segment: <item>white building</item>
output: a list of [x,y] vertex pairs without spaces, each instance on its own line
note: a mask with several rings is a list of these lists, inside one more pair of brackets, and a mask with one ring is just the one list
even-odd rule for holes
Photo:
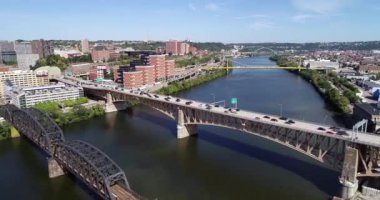
[[81,42],[81,49],[82,53],[89,53],[90,51],[89,47],[89,43],[88,39],[83,39]]
[[19,89],[15,89],[10,93],[11,99],[11,103],[15,105],[20,108],[27,108],[31,107],[36,104],[43,102],[50,101],[74,100],[78,98],[83,97],[83,88],[77,87],[66,86],[63,84],[52,85],[35,87],[28,87]]
[[16,71],[4,72],[0,72],[0,97],[3,97],[5,94],[5,82],[7,82],[12,85],[20,87],[37,86],[41,84],[36,74],[32,71],[26,71],[18,70]]
[[303,63],[304,66],[311,69],[330,69],[335,70],[339,69],[339,63],[337,62],[333,62],[329,60],[305,60]]
[[17,54],[17,64],[19,69],[26,70],[30,70],[30,67],[33,67],[39,59],[39,54]]

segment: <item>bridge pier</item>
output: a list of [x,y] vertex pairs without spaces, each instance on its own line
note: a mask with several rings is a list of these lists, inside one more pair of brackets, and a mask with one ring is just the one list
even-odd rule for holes
[[358,150],[354,148],[348,147],[346,147],[345,151],[345,155],[343,165],[342,174],[341,172],[340,182],[342,185],[342,191],[341,195],[343,199],[350,199],[354,196],[358,189],[357,170],[358,172]]
[[192,135],[196,135],[197,133],[197,125],[193,124],[185,124],[184,115],[182,110],[178,110],[177,127],[177,138],[179,139],[191,136]]
[[10,136],[11,138],[15,138],[20,137],[20,134],[18,130],[13,126],[11,126],[10,132]]
[[54,178],[65,174],[64,170],[62,168],[54,158],[48,158],[48,166],[49,178]]

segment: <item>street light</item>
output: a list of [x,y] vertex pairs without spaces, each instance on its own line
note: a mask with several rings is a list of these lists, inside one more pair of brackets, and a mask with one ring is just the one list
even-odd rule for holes
[[216,99],[215,101],[216,97],[215,99],[215,94],[213,93],[209,94],[213,96],[213,103],[215,103]]
[[282,104],[278,104],[280,107],[280,116],[281,118],[283,113],[282,110],[283,105]]

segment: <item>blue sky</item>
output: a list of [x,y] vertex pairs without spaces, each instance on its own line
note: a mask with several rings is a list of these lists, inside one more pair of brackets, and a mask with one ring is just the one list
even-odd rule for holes
[[0,40],[29,39],[43,38],[48,39],[75,39],[88,38],[92,40],[102,39],[125,40],[161,40],[176,39],[180,40],[189,39],[195,41],[246,42],[312,42],[380,40],[380,1],[376,0],[58,0],[0,0],[0,17],[1,21],[0,34]]

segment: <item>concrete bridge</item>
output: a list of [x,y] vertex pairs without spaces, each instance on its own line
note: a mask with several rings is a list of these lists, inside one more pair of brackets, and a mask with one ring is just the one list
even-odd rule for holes
[[[218,107],[202,102],[172,97],[168,97],[151,93],[147,93],[134,90],[125,90],[121,88],[112,88],[94,84],[90,82],[84,83],[80,84],[84,89],[86,95],[93,95],[104,98],[109,106],[124,102],[137,101],[158,111],[177,121],[177,138],[182,138],[197,134],[197,129],[198,125],[218,126],[236,130],[258,136],[290,148],[320,162],[324,163],[334,169],[341,172],[340,181],[342,185],[342,197],[347,198],[352,197],[358,189],[359,181],[363,181],[369,178],[380,177],[380,136],[366,133],[348,130],[338,133],[327,126],[313,123],[295,120],[281,120],[279,116],[247,111],[228,110],[222,107]],[[79,85],[74,79],[59,79],[58,81],[73,85]]]
[[140,199],[140,197],[131,190],[124,172],[121,168],[104,153],[100,150],[90,144],[80,140],[70,141],[66,141],[62,131],[58,125],[45,113],[37,109],[32,108],[24,109],[20,109],[10,104],[0,106],[0,116],[15,127],[20,133],[31,141],[46,154],[48,162],[49,176],[51,178],[57,177],[69,172],[86,185],[103,199],[115,200]]

